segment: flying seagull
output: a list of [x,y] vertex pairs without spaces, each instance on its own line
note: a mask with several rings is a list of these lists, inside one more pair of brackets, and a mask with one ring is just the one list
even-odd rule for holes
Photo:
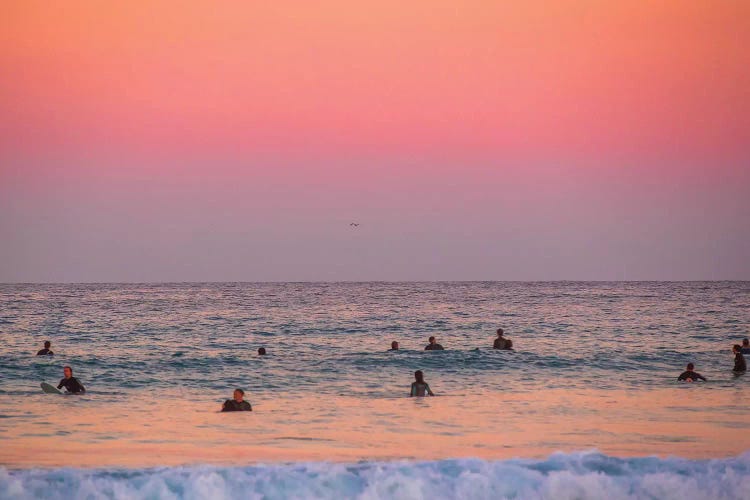
[[350,226],[357,227],[361,224],[352,222],[351,224],[350,222]]

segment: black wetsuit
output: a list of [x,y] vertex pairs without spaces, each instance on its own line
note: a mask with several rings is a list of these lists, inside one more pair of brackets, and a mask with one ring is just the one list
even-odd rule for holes
[[222,407],[222,412],[238,411],[252,411],[252,408],[249,402],[245,401],[239,403],[233,399],[229,399],[225,401]]
[[496,338],[494,342],[493,347],[494,349],[505,350],[511,350],[512,348],[512,342],[510,339],[500,338]]
[[437,343],[433,344],[428,344],[425,348],[424,350],[444,350],[443,346]]
[[699,379],[704,381],[708,380],[707,379],[698,373],[693,371],[686,371],[679,375],[678,380],[679,381],[683,381],[688,379],[689,378],[693,380],[697,380]]
[[83,385],[74,377],[68,378],[63,378],[57,387],[59,390],[63,387],[70,393],[74,394],[85,393],[85,389]]
[[747,369],[746,362],[744,356],[740,353],[736,353],[735,356],[735,364],[733,370],[735,372],[745,372]]
[[741,348],[741,352],[744,356],[746,354],[750,354],[750,347],[743,347]]
[[36,355],[38,356],[49,355],[53,355],[54,353],[50,350],[46,348],[39,350]]

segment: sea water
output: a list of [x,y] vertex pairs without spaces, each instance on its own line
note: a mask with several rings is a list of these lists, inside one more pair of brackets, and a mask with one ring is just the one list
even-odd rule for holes
[[[0,285],[0,498],[146,497],[155,498],[287,497],[522,498],[641,498],[750,498],[750,378],[733,375],[731,346],[750,334],[750,282],[641,283],[547,283],[293,283]],[[87,388],[86,396],[58,396],[41,393],[39,382],[58,383],[66,364]],[[243,388],[255,411],[223,415],[217,410],[237,386]],[[416,369],[423,370],[436,398],[407,398]],[[677,383],[675,379],[689,361],[710,381],[704,383]],[[490,349],[498,327],[514,342],[514,352]],[[446,351],[423,351],[432,334]],[[33,356],[50,339],[55,357]],[[400,342],[401,351],[388,352],[392,339]],[[257,348],[266,347],[268,356],[257,356]]]

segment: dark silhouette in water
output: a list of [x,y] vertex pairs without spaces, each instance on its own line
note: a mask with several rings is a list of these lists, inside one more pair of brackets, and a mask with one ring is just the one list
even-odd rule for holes
[[431,390],[428,384],[424,381],[423,374],[422,370],[418,370],[414,373],[416,381],[411,384],[411,388],[410,397],[422,397],[427,395],[434,396],[434,394]]
[[249,402],[243,400],[244,398],[244,392],[242,389],[238,388],[234,390],[233,399],[226,400],[222,406],[222,412],[241,411],[252,411],[252,408]]
[[498,328],[497,333],[497,337],[494,341],[493,346],[494,349],[505,350],[513,350],[513,344],[511,340],[504,337],[504,332],[502,328]]
[[266,349],[264,347],[260,347],[258,350],[258,355],[266,355]]
[[82,394],[86,392],[85,388],[73,375],[73,369],[69,366],[64,366],[64,378],[62,379],[57,387],[57,389],[65,388],[68,393],[75,394]]
[[388,350],[391,351],[399,350],[399,343],[396,341],[392,341],[391,346],[392,347]]
[[50,349],[51,345],[51,341],[45,341],[44,344],[44,349],[39,350],[36,355],[38,356],[49,355],[54,355],[54,354]]
[[695,381],[700,380],[706,381],[707,379],[700,374],[694,371],[694,363],[688,363],[685,371],[678,376],[678,381],[684,381],[691,382]]
[[738,373],[743,373],[747,371],[746,361],[741,351],[742,349],[740,345],[733,345],[733,352],[735,355],[735,361],[734,365],[733,372]]
[[432,336],[428,338],[429,344],[426,346],[424,350],[444,350],[443,346],[436,342],[436,340],[434,336]]
[[742,341],[741,352],[743,356],[746,354],[750,354],[750,339],[746,338],[745,337]]

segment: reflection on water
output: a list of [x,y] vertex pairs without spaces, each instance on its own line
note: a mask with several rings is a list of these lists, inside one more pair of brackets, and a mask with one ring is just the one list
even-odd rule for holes
[[[707,283],[385,283],[0,285],[0,463],[13,466],[56,465],[162,465],[201,462],[228,463],[286,460],[357,460],[363,458],[540,457],[552,452],[596,448],[610,455],[672,454],[700,458],[735,455],[750,449],[748,422],[750,376],[733,378],[731,346],[747,335],[750,322],[750,284],[745,282]],[[82,397],[43,395],[38,387],[41,380],[57,384],[67,363],[90,392]],[[249,414],[222,414],[217,411],[236,386],[244,388],[256,411]],[[438,398],[412,399],[406,397],[416,369],[421,369]],[[704,384],[678,384],[675,379],[689,361],[710,380]],[[502,326],[518,351],[492,351],[495,329]],[[56,355],[51,359],[32,356],[48,338]],[[435,335],[447,351],[423,352],[428,336]],[[404,350],[387,353],[391,340],[398,340]],[[269,356],[256,356],[259,346],[267,347]]]
[[0,463],[15,466],[96,466],[113,465],[146,466],[203,463],[232,464],[274,461],[313,460],[353,461],[361,459],[479,457],[483,458],[542,457],[559,450],[598,449],[610,455],[633,456],[649,454],[709,457],[736,455],[750,448],[750,404],[744,391],[715,390],[708,386],[685,386],[647,391],[555,390],[520,393],[495,393],[427,398],[369,398],[306,394],[266,394],[262,400],[251,398],[256,412],[218,413],[220,401],[205,394],[173,391],[160,394],[158,398],[144,394],[132,397],[92,395],[82,397],[38,395],[26,398],[23,406],[13,406],[6,395],[0,401],[7,413],[0,421]]

